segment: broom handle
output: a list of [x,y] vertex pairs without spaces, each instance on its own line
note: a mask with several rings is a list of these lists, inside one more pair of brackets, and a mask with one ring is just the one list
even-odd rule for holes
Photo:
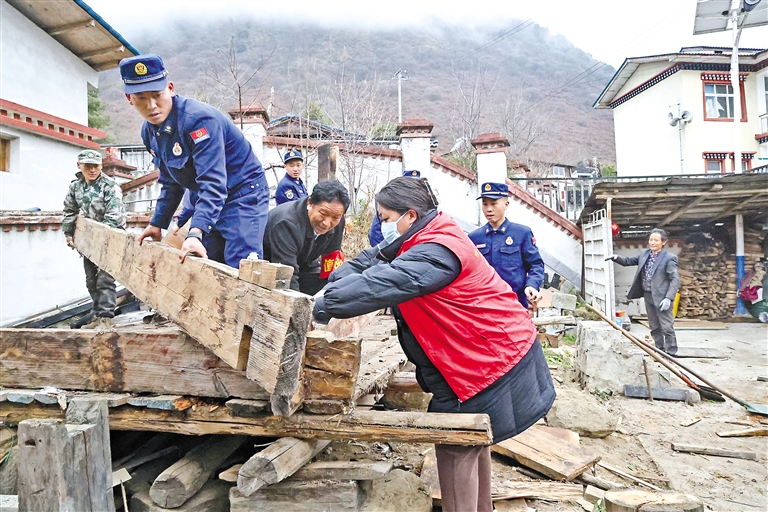
[[606,316],[600,311],[596,309],[582,299],[585,306],[587,308],[620,332],[631,341],[641,348],[657,361],[684,381],[689,381],[690,379],[685,378],[678,369],[673,367],[665,358],[684,370],[697,378],[705,384],[715,390],[741,405],[746,405],[744,402],[721,388],[712,383],[681,363],[655,347],[640,340],[624,330]]

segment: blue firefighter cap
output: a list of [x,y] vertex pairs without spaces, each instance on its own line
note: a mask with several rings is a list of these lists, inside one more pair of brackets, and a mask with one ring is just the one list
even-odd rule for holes
[[416,170],[404,170],[402,174],[403,177],[419,178],[420,176],[420,171]]
[[290,150],[284,154],[284,163],[286,163],[292,160],[297,160],[295,159],[302,160],[303,162],[303,157],[301,151],[296,149],[292,149]]
[[150,91],[162,91],[167,87],[168,83],[167,77],[168,73],[164,66],[162,59],[158,54],[148,54],[130,57],[121,60],[119,65],[122,79],[124,83],[124,93],[131,94]]
[[507,198],[509,195],[509,189],[507,184],[501,183],[484,183],[481,187],[481,196],[477,199],[486,198],[496,199],[503,198]]

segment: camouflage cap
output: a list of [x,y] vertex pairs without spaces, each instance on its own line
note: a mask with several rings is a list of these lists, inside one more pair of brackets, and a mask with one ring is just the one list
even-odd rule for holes
[[79,152],[77,161],[78,163],[99,165],[102,164],[102,157],[99,151],[88,149]]

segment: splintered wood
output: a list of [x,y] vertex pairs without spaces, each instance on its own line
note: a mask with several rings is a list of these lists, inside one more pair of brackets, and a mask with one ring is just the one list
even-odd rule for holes
[[534,426],[516,436],[496,444],[490,448],[495,452],[513,458],[521,464],[537,471],[556,480],[571,481],[601,460],[599,456],[581,447],[554,435],[549,431],[538,426]]
[[190,257],[180,264],[179,251],[160,243],[146,242],[139,247],[138,236],[80,217],[77,222],[75,242],[78,251],[110,274],[141,300],[146,302],[235,369],[246,370],[247,375],[270,394],[274,414],[289,415],[301,404],[301,379],[306,333],[311,317],[312,297],[293,291],[268,289],[238,278],[238,270],[209,260]]

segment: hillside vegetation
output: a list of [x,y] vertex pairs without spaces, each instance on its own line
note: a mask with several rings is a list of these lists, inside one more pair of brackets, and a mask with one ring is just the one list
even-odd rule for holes
[[[403,118],[424,118],[436,125],[432,133],[440,140],[439,153],[447,152],[461,136],[474,137],[483,132],[500,131],[512,141],[512,155],[568,163],[595,156],[603,163],[615,162],[612,116],[610,111],[596,111],[590,106],[615,70],[597,61],[564,38],[530,22],[515,32],[515,25],[483,29],[435,25],[423,30],[373,31],[322,28],[317,26],[263,23],[245,18],[194,24],[167,25],[164,30],[130,35],[131,42],[144,53],[153,52],[162,55],[179,94],[202,99],[224,110],[237,105],[232,73],[226,68],[231,47],[239,75],[243,103],[271,104],[272,119],[288,113],[310,113],[316,118],[347,129],[362,130],[397,121],[397,81],[391,77],[399,69],[407,70],[409,79],[403,82]],[[102,73],[100,94],[112,122],[107,132],[115,143],[138,142],[141,120],[123,96],[118,70]]]

